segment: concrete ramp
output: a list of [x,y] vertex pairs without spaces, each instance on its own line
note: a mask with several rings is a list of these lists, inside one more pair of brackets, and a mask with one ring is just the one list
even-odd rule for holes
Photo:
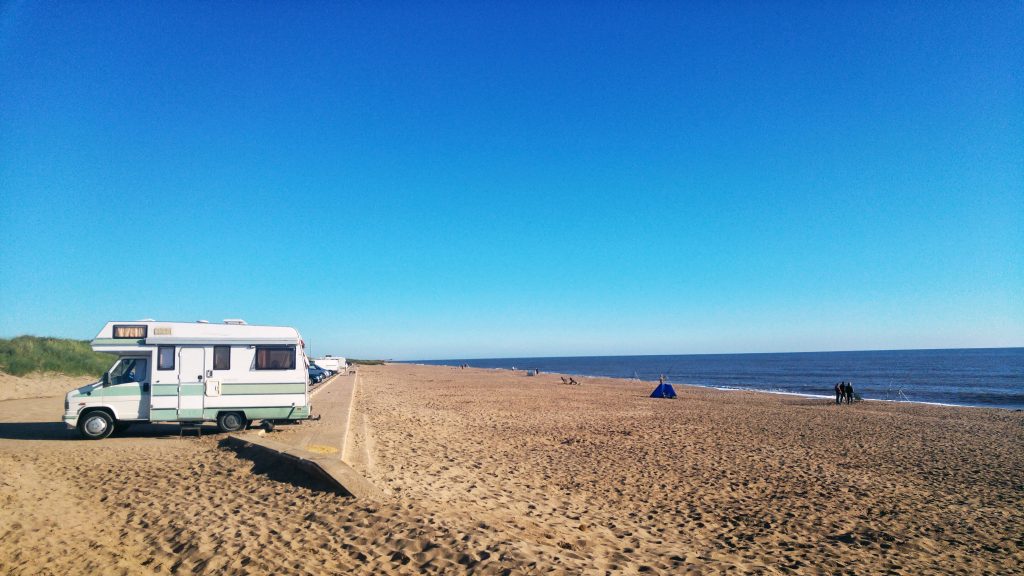
[[343,494],[362,499],[381,500],[385,497],[383,492],[369,482],[351,467],[336,457],[325,456],[251,434],[243,435],[230,434],[225,441],[228,445],[237,449],[255,448],[279,460],[282,464],[294,467],[330,486]]

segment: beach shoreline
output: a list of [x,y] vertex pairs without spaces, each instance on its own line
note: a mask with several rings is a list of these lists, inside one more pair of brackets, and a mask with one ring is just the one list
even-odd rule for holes
[[[685,386],[716,390],[726,392],[748,392],[821,399],[834,399],[834,394],[817,394],[745,387],[734,387],[698,384],[684,381],[667,379],[666,382],[675,386]],[[962,408],[1003,410],[1021,413],[1024,409],[1008,407],[936,402],[917,400],[900,400],[880,398],[866,398],[860,397],[856,402],[888,402],[900,404],[918,404],[923,405]],[[543,373],[559,376],[595,379],[615,380],[625,382],[641,382],[656,386],[658,379],[627,378],[589,374],[577,372],[564,372],[552,371]],[[472,367],[478,370],[489,370],[511,372],[525,372],[529,370],[495,367]],[[395,362],[392,364],[406,364],[427,367],[458,367],[445,364],[429,364],[414,362]]]

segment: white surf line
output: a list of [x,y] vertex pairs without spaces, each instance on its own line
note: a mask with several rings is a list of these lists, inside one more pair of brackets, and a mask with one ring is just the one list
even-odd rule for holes
[[[729,387],[682,383],[673,383],[674,385],[698,387],[726,392],[749,392],[819,399],[833,399],[835,395],[818,394],[749,388]],[[858,402],[885,402],[899,404],[916,404],[958,408],[983,408],[1007,410],[1015,410],[1012,408],[965,404],[957,404],[916,400],[900,400],[877,398],[862,398]]]

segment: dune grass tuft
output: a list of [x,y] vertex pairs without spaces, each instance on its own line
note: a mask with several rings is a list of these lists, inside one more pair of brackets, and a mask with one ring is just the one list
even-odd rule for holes
[[95,352],[89,347],[89,341],[23,335],[10,339],[0,339],[0,370],[9,374],[20,376],[34,372],[54,372],[74,376],[100,376],[113,362],[111,356]]

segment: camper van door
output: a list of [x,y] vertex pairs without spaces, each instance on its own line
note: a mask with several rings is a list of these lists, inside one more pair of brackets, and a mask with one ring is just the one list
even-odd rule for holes
[[150,394],[150,388],[149,357],[121,357],[108,374],[109,384],[102,388],[103,401],[114,409],[119,420],[144,420],[149,418]]
[[201,419],[203,415],[204,399],[204,376],[206,368],[205,348],[197,346],[181,346],[179,350],[178,365],[178,419]]

